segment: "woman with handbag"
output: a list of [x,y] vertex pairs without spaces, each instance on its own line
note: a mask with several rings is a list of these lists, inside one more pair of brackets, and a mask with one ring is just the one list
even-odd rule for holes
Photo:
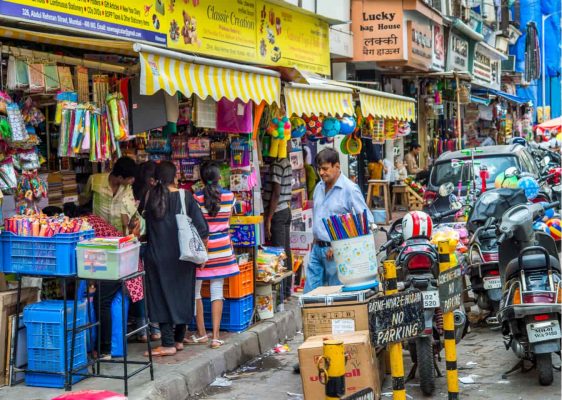
[[145,254],[145,263],[147,290],[147,301],[150,319],[159,323],[162,339],[162,345],[152,350],[152,356],[168,356],[182,350],[186,326],[193,318],[194,313],[196,264],[189,261],[182,261],[187,243],[180,243],[179,235],[185,241],[182,231],[186,228],[180,224],[180,217],[190,220],[189,225],[195,228],[199,237],[205,241],[208,235],[208,226],[200,209],[190,193],[177,189],[176,180],[176,167],[172,162],[162,161],[157,167],[155,173],[156,184],[148,193],[143,215],[146,221],[147,233],[147,246]]
[[230,235],[230,219],[235,201],[234,194],[230,191],[222,188],[219,184],[221,177],[220,170],[216,164],[212,163],[202,167],[201,176],[204,186],[203,190],[195,194],[194,198],[198,203],[209,226],[209,232],[208,249],[209,259],[203,268],[198,268],[196,273],[197,279],[195,291],[196,305],[196,317],[198,337],[194,335],[183,341],[188,344],[206,344],[209,340],[207,336],[204,323],[203,308],[201,297],[201,288],[203,280],[210,280],[210,287],[212,322],[212,331],[211,348],[219,348],[224,342],[219,338],[219,334],[223,305],[223,287],[225,278],[239,274],[239,267],[234,255]]

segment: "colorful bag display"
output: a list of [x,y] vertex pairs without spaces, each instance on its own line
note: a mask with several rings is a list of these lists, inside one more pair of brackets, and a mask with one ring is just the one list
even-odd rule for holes
[[221,132],[232,133],[251,133],[253,129],[252,106],[252,102],[245,103],[238,99],[231,101],[223,97],[217,104],[217,113],[216,130]]

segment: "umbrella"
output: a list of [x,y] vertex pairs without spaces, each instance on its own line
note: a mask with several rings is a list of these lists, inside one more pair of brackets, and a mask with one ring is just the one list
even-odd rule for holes
[[553,136],[554,136],[562,131],[562,117],[559,117],[542,123],[538,125],[537,126],[537,133],[544,135],[544,134],[546,130],[550,131],[552,137]]

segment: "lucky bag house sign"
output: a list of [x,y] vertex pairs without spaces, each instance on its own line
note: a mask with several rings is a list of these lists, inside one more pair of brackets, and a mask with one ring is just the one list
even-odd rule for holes
[[354,36],[354,61],[397,61],[406,59],[404,49],[404,22],[402,5],[402,1],[391,1],[385,2],[379,1],[357,0],[353,0],[352,5],[352,29]]

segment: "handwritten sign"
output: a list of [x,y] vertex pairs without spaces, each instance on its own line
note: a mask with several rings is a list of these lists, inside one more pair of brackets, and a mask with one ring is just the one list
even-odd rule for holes
[[354,36],[354,61],[396,61],[405,60],[403,25],[404,27],[402,2],[389,2],[353,0],[352,5],[352,18],[354,22],[352,25],[352,29]]
[[449,35],[449,40],[447,58],[447,71],[468,71],[468,63],[469,45],[469,41],[456,34],[451,32]]
[[396,294],[376,298],[370,301],[368,310],[369,316],[369,326],[371,334],[371,341],[374,346],[383,346],[390,343],[398,342],[416,337],[423,333],[424,325],[424,316],[423,299],[421,291],[416,289]]
[[439,274],[438,280],[440,303],[444,313],[450,312],[460,307],[462,294],[462,278],[460,265],[457,266]]

